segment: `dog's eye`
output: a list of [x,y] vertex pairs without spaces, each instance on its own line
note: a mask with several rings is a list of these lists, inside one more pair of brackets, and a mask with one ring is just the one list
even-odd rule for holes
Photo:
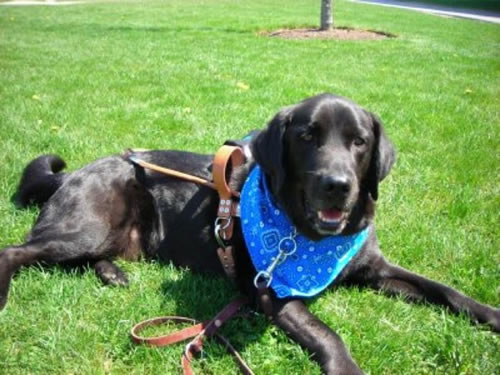
[[366,143],[365,139],[364,139],[360,137],[358,137],[354,138],[354,142],[353,140],[354,145],[359,146],[361,146],[365,144]]
[[303,133],[300,136],[301,139],[307,142],[311,141],[313,139],[313,135],[311,131],[307,131]]

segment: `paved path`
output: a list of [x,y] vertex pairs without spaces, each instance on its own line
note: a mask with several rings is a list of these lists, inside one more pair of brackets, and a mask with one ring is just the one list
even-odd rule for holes
[[83,3],[83,1],[67,1],[45,0],[11,0],[13,1],[1,2],[0,1],[0,5],[9,6],[30,6],[28,5],[48,6],[71,5]]
[[405,2],[390,0],[351,0],[353,1],[361,3],[406,9],[431,14],[443,16],[464,18],[500,24],[500,12],[495,12],[471,9],[459,8],[454,8],[415,2]]

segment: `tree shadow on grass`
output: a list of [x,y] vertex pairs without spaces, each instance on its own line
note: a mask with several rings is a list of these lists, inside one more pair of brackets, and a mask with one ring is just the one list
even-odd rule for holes
[[217,32],[221,33],[250,34],[255,32],[257,30],[245,29],[241,29],[222,27],[198,26],[199,27],[171,26],[159,26],[137,25],[116,25],[94,24],[78,24],[64,23],[66,24],[48,25],[42,28],[43,31],[53,32],[60,31],[68,32],[72,31],[81,33],[86,32],[90,34],[97,34],[101,35],[107,32],[137,32],[160,33],[174,33],[197,32],[202,32],[213,33]]
[[108,31],[116,31],[121,32],[125,31],[154,32],[188,32],[192,31],[199,32],[221,32],[226,33],[245,34],[252,33],[252,30],[238,29],[232,28],[210,27],[206,26],[192,27],[163,27],[151,26],[126,25],[122,26],[109,26],[102,29]]

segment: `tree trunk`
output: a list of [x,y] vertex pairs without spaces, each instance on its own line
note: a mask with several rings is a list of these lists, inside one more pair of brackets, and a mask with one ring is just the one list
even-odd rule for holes
[[320,30],[331,30],[333,27],[333,12],[332,10],[333,6],[332,1],[334,0],[321,0],[321,19]]

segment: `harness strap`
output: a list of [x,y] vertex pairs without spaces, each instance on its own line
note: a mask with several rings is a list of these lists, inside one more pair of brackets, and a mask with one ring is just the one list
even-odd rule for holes
[[220,147],[215,156],[213,166],[213,178],[220,200],[217,217],[226,224],[221,227],[220,236],[226,241],[230,240],[233,234],[234,223],[232,217],[239,216],[239,192],[232,191],[228,185],[228,181],[230,172],[245,162],[245,156],[241,148],[232,146],[225,145]]
[[220,197],[214,233],[219,246],[217,253],[224,270],[229,279],[234,280],[236,276],[235,273],[235,265],[232,246],[227,246],[227,242],[232,238],[234,226],[234,222],[233,217],[239,217],[240,213],[239,197],[241,193],[231,190],[228,184],[231,172],[237,167],[243,164],[246,158],[244,152],[240,147],[225,145],[219,148],[215,155],[212,169],[213,177],[213,182],[206,180],[202,178],[147,162],[137,157],[134,153],[144,151],[143,149],[128,149],[123,155],[124,158],[143,168],[152,170],[170,176],[209,187],[217,191]]
[[234,281],[236,277],[235,263],[233,252],[233,246],[227,246],[227,242],[233,237],[234,222],[233,217],[239,217],[240,213],[240,208],[239,199],[240,193],[231,190],[227,182],[230,178],[230,173],[236,168],[245,162],[245,155],[241,148],[232,146],[224,145],[217,152],[214,159],[213,172],[213,177],[220,199],[215,229],[215,235],[219,245],[217,252],[219,259],[228,278]]
[[217,188],[214,183],[199,177],[188,174],[175,170],[168,168],[162,167],[155,164],[150,163],[138,158],[131,154],[126,157],[135,164],[139,165],[143,168],[153,170],[160,173],[195,183],[212,188],[212,189],[217,190]]
[[[130,334],[133,341],[137,344],[143,344],[160,347],[173,344],[194,337],[186,346],[181,361],[184,375],[194,375],[190,364],[192,359],[202,351],[204,342],[209,337],[214,335],[221,343],[225,345],[228,351],[233,355],[243,374],[248,375],[255,375],[236,350],[225,337],[215,331],[224,324],[229,319],[235,316],[242,306],[247,303],[247,299],[242,297],[233,301],[224,307],[213,319],[200,323],[193,319],[175,316],[160,317],[151,319],[138,323],[131,329]],[[161,336],[149,337],[140,336],[139,333],[145,328],[151,326],[156,326],[171,322],[176,323],[193,323],[194,325],[173,333]]]
[[258,296],[258,300],[266,317],[270,319],[272,319],[274,309],[269,286],[267,286],[265,281],[261,281],[260,283],[259,281],[257,288]]
[[225,272],[227,277],[234,282],[236,279],[236,272],[234,256],[234,250],[233,246],[222,246],[217,249],[217,254]]

